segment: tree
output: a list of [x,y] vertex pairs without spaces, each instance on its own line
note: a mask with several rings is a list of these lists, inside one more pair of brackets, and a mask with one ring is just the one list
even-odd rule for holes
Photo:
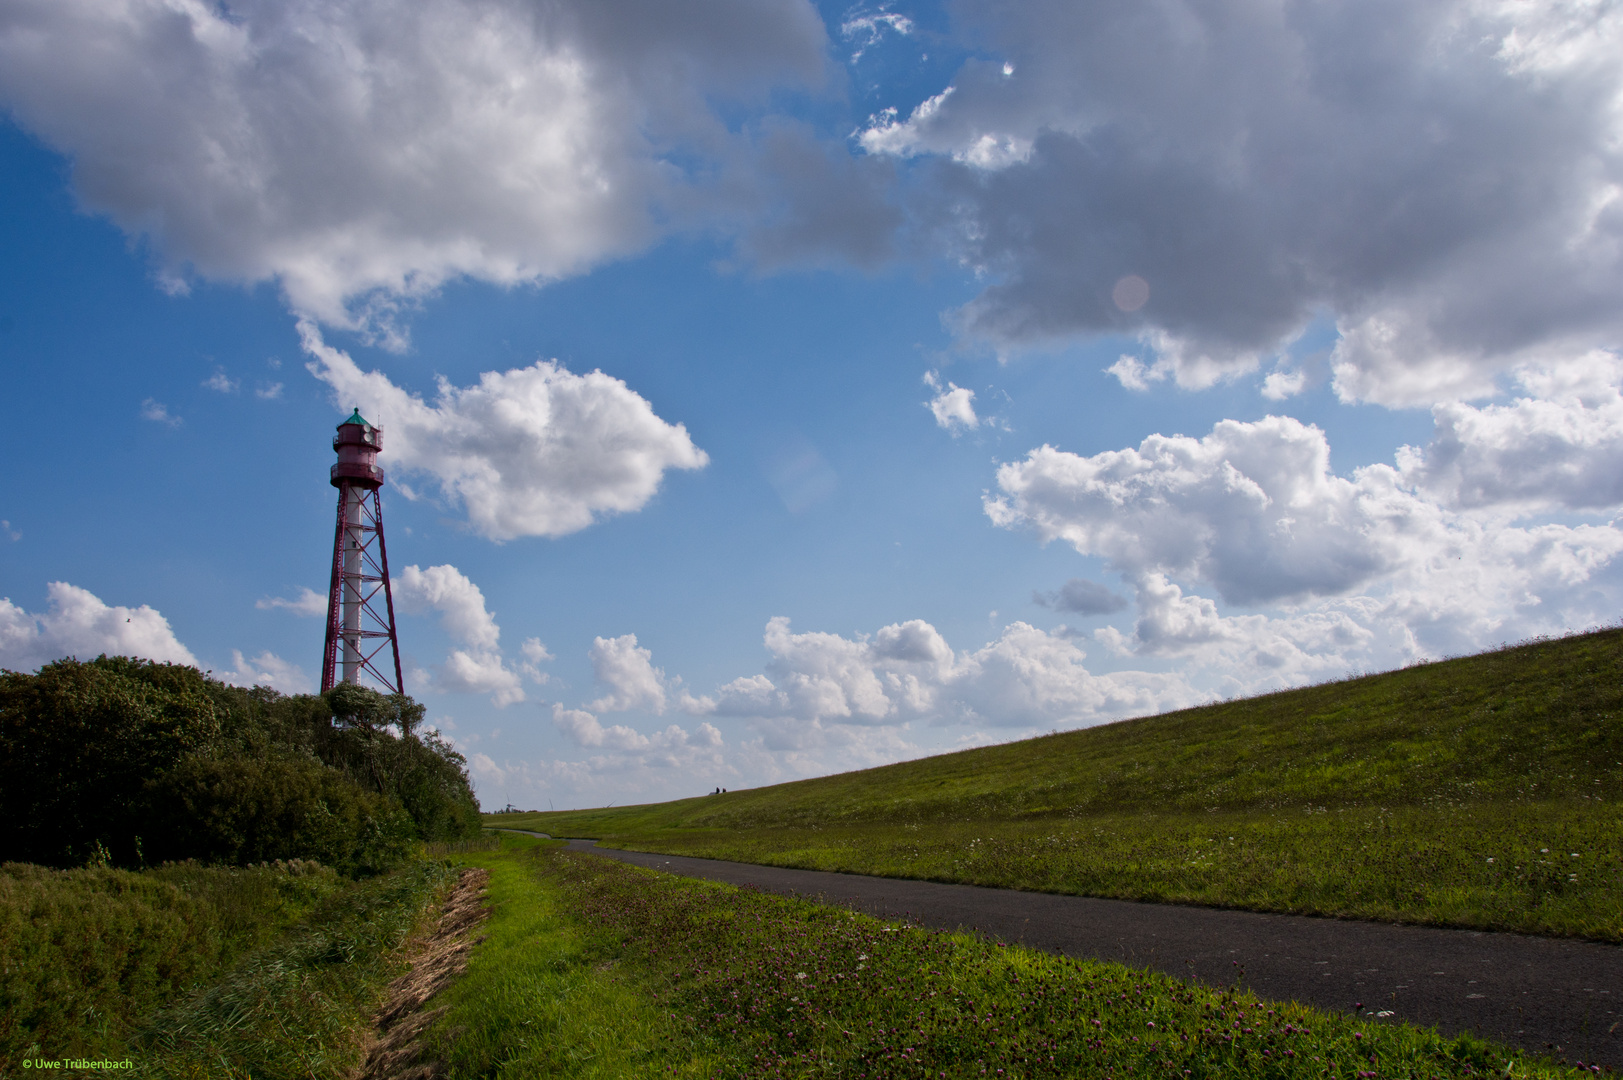
[[417,831],[399,802],[365,789],[314,758],[293,754],[280,754],[265,758],[191,758],[149,784],[151,837],[148,852],[157,859],[195,858],[208,862],[241,864],[292,858],[315,859],[348,875],[377,873],[405,858]]
[[117,863],[131,864],[138,859],[137,837],[141,834],[145,781],[217,741],[221,727],[204,676],[194,668],[105,655],[87,663],[68,658],[42,667],[37,674],[0,671],[0,809],[7,826],[0,830],[0,851],[5,859],[73,866],[91,855],[99,841]]
[[0,859],[73,867],[104,851],[116,865],[135,866],[145,859],[195,858],[229,863],[291,857],[314,858],[355,874],[375,871],[403,855],[410,840],[476,836],[481,823],[462,756],[434,733],[419,737],[425,709],[410,698],[345,684],[323,697],[226,686],[191,667],[104,656],[84,664],[71,658],[44,666],[36,673],[0,672],[0,814]]
[[[328,763],[347,772],[354,779],[403,803],[423,839],[455,839],[479,834],[480,823],[478,807],[465,768],[466,760],[435,732],[422,739],[416,733],[423,721],[425,708],[406,695],[385,696],[369,688],[343,683],[323,695],[336,719],[343,721],[342,727],[328,729],[315,751]],[[390,727],[400,730],[399,738],[390,733]]]
[[410,738],[424,718],[426,708],[404,694],[384,695],[373,689],[352,683],[340,683],[323,695],[334,717],[348,725],[363,727],[373,731],[380,731],[391,726],[396,727],[402,736]]

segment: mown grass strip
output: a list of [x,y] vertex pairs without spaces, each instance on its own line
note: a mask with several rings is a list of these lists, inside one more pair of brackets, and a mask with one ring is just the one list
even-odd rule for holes
[[657,873],[545,845],[529,861],[501,858],[502,900],[492,932],[461,985],[446,993],[454,1005],[442,1022],[456,1077],[696,1075],[754,1077],[946,1078],[1131,1077],[1347,1080],[1578,1076],[1580,1071],[1466,1037],[1456,1038],[1374,1017],[1353,1017],[1260,1000],[1247,992],[1209,989],[1117,964],[1059,958],[982,939],[881,922],[846,910]]
[[504,834],[501,851],[463,854],[457,862],[490,870],[486,899],[494,911],[483,929],[488,938],[474,951],[464,976],[432,1001],[432,1007],[449,1007],[432,1037],[453,1078],[575,1078],[709,1076],[711,1062],[678,1040],[679,1028],[654,1004],[640,972],[625,968],[617,942],[569,912],[559,891],[541,878],[546,841]]

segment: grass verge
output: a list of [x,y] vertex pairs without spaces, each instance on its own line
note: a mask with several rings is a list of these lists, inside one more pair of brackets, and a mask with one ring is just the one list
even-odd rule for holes
[[443,996],[452,1006],[440,1025],[455,1077],[581,1076],[904,1077],[926,1078],[1131,1077],[1334,1080],[1575,1077],[1581,1070],[1372,1016],[1353,1017],[1260,1000],[1245,991],[1209,989],[1117,964],[1064,959],[983,939],[887,923],[838,908],[666,875],[541,844],[521,849],[476,859],[491,870],[496,916],[463,981]]
[[560,891],[541,876],[554,843],[505,833],[500,851],[469,853],[455,858],[456,863],[488,869],[487,900],[494,910],[484,929],[486,940],[474,951],[463,977],[433,1000],[434,1007],[450,1007],[431,1035],[453,1078],[527,1078],[541,1076],[575,1078],[709,1076],[709,1060],[678,1045],[677,1027],[649,995],[640,974],[622,964],[618,942],[572,915]]
[[1623,805],[1520,804],[1445,807],[1352,808],[1308,814],[1237,812],[1188,815],[1093,815],[1080,819],[852,826],[743,832],[672,832],[622,839],[609,846],[765,864],[1071,894],[1532,933],[1623,943]]

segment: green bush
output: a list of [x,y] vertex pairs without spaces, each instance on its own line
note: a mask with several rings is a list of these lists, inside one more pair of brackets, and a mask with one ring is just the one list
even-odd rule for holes
[[0,835],[0,859],[63,865],[79,864],[104,849],[117,863],[137,864],[144,780],[173,767],[187,755],[211,745],[220,735],[220,725],[205,679],[195,668],[106,656],[84,663],[69,659],[43,666],[36,675],[0,671],[0,773],[9,778],[0,788],[0,817],[7,823]]
[[314,758],[282,754],[268,759],[191,757],[151,784],[148,853],[158,859],[185,858],[235,865],[293,858],[314,858],[349,875],[375,873],[401,862],[408,854],[416,831],[405,811],[394,800],[363,788]]
[[189,667],[104,656],[87,663],[65,658],[33,673],[0,672],[0,770],[28,781],[0,786],[0,811],[10,827],[0,833],[0,858],[64,867],[91,864],[135,868],[168,858],[237,863],[283,858],[315,858],[349,873],[372,873],[399,862],[413,840],[457,840],[479,835],[480,821],[462,756],[434,733],[418,737],[424,708],[406,695],[387,696],[347,683],[321,697],[230,687]]
[[[433,731],[423,738],[415,734],[423,719],[424,708],[405,695],[385,696],[369,688],[342,683],[323,696],[332,714],[343,722],[338,726],[326,725],[314,750],[322,759],[359,782],[398,800],[407,810],[422,839],[430,841],[462,839],[478,836],[481,826],[478,807],[465,772],[465,759]],[[387,730],[391,727],[398,729],[399,737]]]

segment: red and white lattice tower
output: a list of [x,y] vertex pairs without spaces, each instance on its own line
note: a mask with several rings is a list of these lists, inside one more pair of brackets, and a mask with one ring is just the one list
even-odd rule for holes
[[[357,410],[337,428],[333,443],[339,460],[331,469],[331,484],[338,489],[337,517],[329,593],[326,637],[321,690],[330,690],[338,681],[360,683],[363,672],[389,693],[404,693],[379,496],[386,474],[376,463],[383,431],[364,420]],[[381,656],[386,646],[391,655]]]

